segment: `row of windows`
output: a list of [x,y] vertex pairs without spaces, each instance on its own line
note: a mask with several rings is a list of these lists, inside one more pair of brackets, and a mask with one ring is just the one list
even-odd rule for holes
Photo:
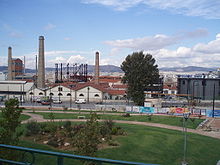
[[[99,94],[95,94],[94,97],[100,97]],[[44,95],[41,91],[39,94],[40,96]],[[63,94],[61,93],[59,93],[58,96],[63,96]],[[81,94],[78,95],[82,97],[85,95],[81,93]],[[67,96],[71,96],[71,93],[68,93]],[[55,94],[51,93],[49,95],[53,96]],[[33,95],[33,92],[28,93],[31,95]]]

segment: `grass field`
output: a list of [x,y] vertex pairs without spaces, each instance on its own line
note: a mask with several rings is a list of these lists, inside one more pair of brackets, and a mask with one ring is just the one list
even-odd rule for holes
[[[179,131],[170,130],[166,129],[151,127],[137,125],[121,124],[116,124],[121,126],[127,132],[127,136],[120,136],[115,139],[120,142],[120,146],[115,148],[108,148],[98,151],[97,156],[103,158],[131,161],[150,163],[165,165],[179,165],[182,160],[183,154],[183,133]],[[188,141],[187,160],[190,165],[215,165],[220,158],[220,140],[208,137],[190,133],[188,133]],[[41,165],[46,164],[55,164],[56,160],[49,156],[42,156],[36,155],[36,163]],[[21,141],[20,145],[27,147],[42,149],[47,150],[52,150],[47,146],[29,142]],[[69,160],[65,160],[63,164],[69,165],[73,163]],[[80,164],[78,161],[76,164]]]
[[[124,117],[120,115],[98,115],[100,119],[104,119],[121,120],[136,121],[145,122],[149,122],[165,124],[169,125],[178,126],[182,127],[182,118],[178,117],[168,116],[161,116],[155,115],[151,117],[151,119],[150,121],[146,115],[131,116],[129,117]],[[77,119],[78,116],[85,116],[87,120],[89,118],[89,114],[76,114],[58,113],[53,113],[56,120],[57,119]],[[193,123],[190,119],[189,119],[187,123],[187,127],[190,128],[194,129],[204,120],[202,119],[195,119]],[[51,113],[38,112],[35,114],[39,114],[41,115],[46,119],[50,119],[49,114]]]
[[[30,118],[30,116],[25,115],[21,114],[20,119],[21,121],[26,120]],[[0,120],[2,117],[2,113],[0,111]]]

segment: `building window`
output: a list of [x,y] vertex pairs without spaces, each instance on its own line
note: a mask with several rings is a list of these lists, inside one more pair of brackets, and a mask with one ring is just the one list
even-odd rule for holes
[[100,97],[99,94],[95,94],[94,97]]
[[171,91],[171,94],[175,94],[175,91]]
[[168,94],[168,90],[166,90],[165,89],[164,94]]
[[63,91],[63,88],[62,87],[58,87],[58,91]]
[[59,93],[58,96],[63,96],[63,94],[61,93]]
[[84,96],[82,93],[78,96]]
[[49,95],[53,96],[55,94],[51,93]]
[[70,92],[69,94],[68,92],[67,96],[71,96]]
[[41,93],[40,91],[39,95],[43,95],[42,91]]
[[31,95],[33,95],[33,92],[28,93]]
[[185,80],[184,81],[183,79],[182,84],[185,85]]

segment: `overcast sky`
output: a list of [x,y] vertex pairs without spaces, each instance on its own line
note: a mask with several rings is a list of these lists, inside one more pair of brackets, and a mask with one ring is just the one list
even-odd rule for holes
[[142,51],[152,54],[160,67],[201,66],[206,67],[219,67],[220,61],[220,0],[118,0],[0,0],[0,65],[7,65],[7,47],[12,45],[13,57],[26,57],[26,66],[29,68],[34,68],[34,60],[38,50],[38,39],[42,34],[45,38],[46,67],[54,67],[54,63],[81,63],[94,64],[94,56],[96,51],[100,51],[100,61],[102,65],[111,64],[119,66],[127,55],[135,51]]

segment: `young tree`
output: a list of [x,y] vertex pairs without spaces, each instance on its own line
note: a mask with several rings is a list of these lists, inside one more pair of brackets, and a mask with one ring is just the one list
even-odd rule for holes
[[[20,122],[19,118],[22,111],[19,107],[18,108],[19,103],[17,99],[9,99],[9,100],[5,102],[5,108],[2,109],[2,118],[0,121],[0,144],[17,145],[19,141],[19,137],[21,134],[21,132],[18,132],[17,129],[20,124]],[[13,159],[17,158],[17,153],[10,150],[5,149],[0,152],[1,157],[4,158]]]
[[100,128],[99,124],[97,120],[97,116],[95,113],[91,113],[91,115],[89,119],[87,121],[85,125],[85,127],[81,128],[79,132],[75,135],[73,144],[76,148],[76,153],[82,155],[91,156],[95,156],[95,154],[98,149],[98,144],[102,143],[101,142],[100,139],[101,137],[100,132]]
[[15,145],[18,143],[18,139],[19,135],[17,131],[16,130],[19,125],[20,125],[20,121],[19,118],[22,111],[18,107],[19,103],[18,100],[14,99],[9,99],[9,100],[5,102],[5,108],[2,109],[2,118],[0,121],[0,130],[1,128],[0,135],[0,143],[2,144],[6,144]]
[[143,105],[145,97],[144,92],[145,88],[146,89],[155,82],[158,82],[159,76],[159,72],[158,67],[155,63],[155,59],[149,54],[144,54],[142,50],[141,52],[135,52],[131,55],[128,55],[123,63],[122,62],[121,68],[125,73],[125,74],[122,80],[123,82],[128,84],[127,97],[132,99],[136,105]]

